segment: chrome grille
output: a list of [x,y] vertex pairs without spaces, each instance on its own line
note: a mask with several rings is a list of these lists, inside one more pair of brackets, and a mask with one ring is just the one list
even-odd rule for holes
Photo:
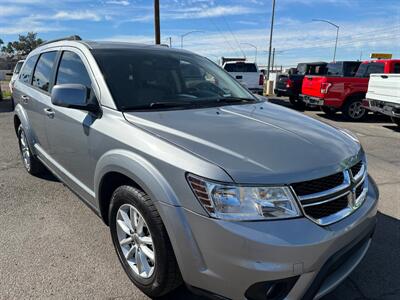
[[291,184],[293,190],[299,200],[305,215],[314,222],[320,225],[328,225],[336,222],[344,218],[356,210],[363,202],[366,197],[368,184],[366,168],[363,162],[361,161],[348,169],[332,175],[321,178],[303,182]]

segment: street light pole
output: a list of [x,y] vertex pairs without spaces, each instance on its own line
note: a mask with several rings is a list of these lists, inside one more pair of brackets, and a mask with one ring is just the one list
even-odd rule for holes
[[255,50],[255,62],[257,62],[258,50],[258,48],[254,45],[250,43],[239,43],[243,45],[247,45],[253,47]]
[[267,80],[269,80],[270,69],[271,57],[272,40],[273,32],[274,19],[275,9],[275,0],[272,0],[272,8],[271,25],[270,30],[269,47],[268,59],[267,76]]
[[204,32],[199,30],[194,30],[189,32],[188,32],[180,36],[181,38],[181,48],[183,48],[183,41],[184,37],[190,34],[200,32]]
[[339,27],[338,25],[331,22],[327,20],[321,19],[312,19],[312,21],[324,22],[329,24],[335,27],[336,29],[336,38],[334,51],[333,62],[335,62],[336,56],[337,47],[339,31]]
[[157,44],[161,44],[160,29],[160,19],[159,4],[159,0],[154,0],[154,17],[155,35],[155,43]]

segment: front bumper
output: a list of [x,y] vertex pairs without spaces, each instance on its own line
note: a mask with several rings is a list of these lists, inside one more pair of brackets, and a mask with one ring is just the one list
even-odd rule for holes
[[[319,226],[305,218],[285,220],[254,222],[228,222],[209,218],[181,208],[162,205],[163,215],[169,215],[166,224],[182,274],[183,278],[188,285],[231,299],[245,299],[245,292],[255,283],[275,281],[298,276],[294,285],[286,296],[286,299],[295,299],[321,297],[336,287],[358,265],[369,246],[370,237],[376,222],[378,192],[373,180],[369,180],[369,192],[363,205],[351,215],[337,223],[324,227]],[[325,267],[332,257],[342,257],[338,253],[350,247],[352,251],[347,255],[340,268]],[[354,241],[365,241],[354,249],[353,245]],[[324,269],[329,271],[326,275]]]
[[299,95],[299,96],[302,101],[306,104],[308,105],[323,106],[324,104],[324,99],[322,99],[315,97],[310,96],[302,94]]

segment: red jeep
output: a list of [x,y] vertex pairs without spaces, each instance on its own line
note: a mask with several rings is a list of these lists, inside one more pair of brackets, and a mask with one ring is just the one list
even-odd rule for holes
[[375,60],[362,62],[359,67],[354,77],[342,76],[341,77],[328,75],[324,76],[306,76],[303,82],[301,98],[307,104],[321,106],[322,111],[329,115],[332,115],[341,110],[346,119],[354,121],[359,121],[363,119],[367,116],[367,112],[361,104],[367,92],[369,78],[370,74],[377,73],[400,73],[400,60]]

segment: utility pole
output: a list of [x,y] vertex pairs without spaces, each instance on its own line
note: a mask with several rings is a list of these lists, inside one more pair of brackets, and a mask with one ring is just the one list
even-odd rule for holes
[[169,39],[169,47],[172,48],[172,37],[167,38]]
[[155,44],[159,44],[161,43],[160,30],[160,19],[159,4],[159,0],[154,0],[154,16],[155,34]]
[[274,69],[275,52],[275,48],[273,48],[272,57],[272,73]]
[[271,57],[272,40],[273,32],[274,19],[275,9],[275,0],[272,0],[272,9],[271,24],[270,31],[269,46],[268,59],[267,76],[267,80],[269,80],[270,69]]

